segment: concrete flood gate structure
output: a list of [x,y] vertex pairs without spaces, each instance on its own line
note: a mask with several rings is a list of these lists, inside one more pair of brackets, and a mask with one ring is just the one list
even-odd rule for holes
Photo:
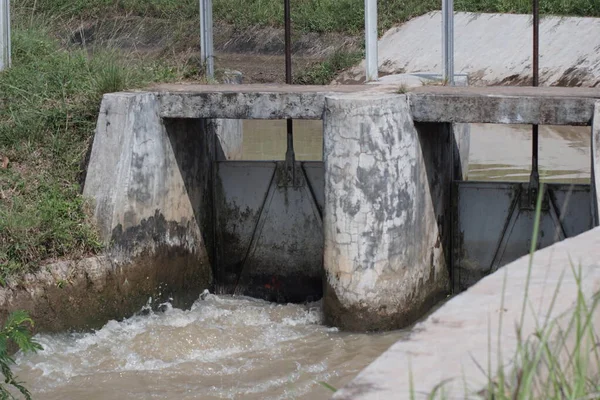
[[[192,86],[159,86],[155,91],[111,94],[104,97],[83,195],[95,200],[95,215],[105,241],[127,253],[164,244],[190,256],[219,292],[250,295],[276,301],[310,301],[322,297],[327,323],[349,330],[384,330],[407,326],[450,292],[453,282],[470,282],[478,277],[461,272],[491,268],[480,260],[481,267],[473,267],[473,250],[478,248],[466,230],[458,248],[456,227],[466,227],[463,218],[474,218],[471,191],[482,191],[481,186],[466,187],[460,182],[468,164],[468,132],[451,125],[476,122],[500,123],[590,125],[599,90],[567,89],[422,87],[400,94],[396,85],[364,85],[327,87],[246,85]],[[277,161],[238,161],[241,136],[227,131],[214,119],[322,119],[324,128],[324,162],[297,162],[293,168]],[[587,204],[588,214],[564,213],[563,189],[556,187],[549,214],[561,224],[563,237],[591,227],[592,204],[596,204],[595,191],[578,187],[574,196]],[[522,240],[506,234],[506,223],[498,227],[502,252],[490,265],[494,268],[512,258],[514,243],[522,247]],[[508,188],[508,209],[513,208],[519,191]],[[522,213],[504,215],[513,231]],[[572,229],[563,222],[576,214],[583,222]],[[175,284],[164,291],[181,290]]]

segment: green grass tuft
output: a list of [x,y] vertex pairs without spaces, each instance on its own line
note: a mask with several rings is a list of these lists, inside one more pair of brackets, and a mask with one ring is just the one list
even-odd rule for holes
[[293,79],[295,84],[303,84],[326,85],[330,84],[333,79],[342,71],[355,65],[362,59],[363,55],[361,52],[351,52],[337,51],[326,60],[320,63],[318,63],[303,71]]

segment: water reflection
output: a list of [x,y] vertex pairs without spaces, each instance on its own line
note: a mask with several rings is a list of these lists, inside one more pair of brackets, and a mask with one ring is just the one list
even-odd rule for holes
[[[471,131],[469,180],[496,181],[528,181],[531,164],[531,127],[526,125],[471,124]],[[540,126],[539,168],[542,179],[554,182],[589,183],[591,163],[590,158],[590,127],[554,126]],[[244,125],[244,158],[250,160],[281,160],[285,158],[286,144],[286,122],[282,120],[273,121],[257,120],[245,120]],[[322,160],[323,143],[322,134],[322,121],[308,120],[294,121],[294,142],[297,160]]]

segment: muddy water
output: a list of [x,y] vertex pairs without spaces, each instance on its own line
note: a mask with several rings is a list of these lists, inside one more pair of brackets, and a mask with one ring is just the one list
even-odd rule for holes
[[[44,335],[37,337],[46,350],[35,355],[19,356],[17,373],[39,399],[84,399],[89,400],[112,399],[327,399],[331,393],[316,382],[324,381],[339,387],[347,382],[397,340],[407,337],[408,330],[376,335],[342,333],[322,325],[320,303],[305,305],[276,305],[252,299],[210,295],[205,301],[200,300],[188,311],[169,309],[165,312],[133,317],[122,322],[112,321],[95,333],[71,335]],[[474,125],[472,129],[469,178],[473,180],[527,180],[529,176],[530,154],[530,127],[514,126]],[[540,164],[542,176],[551,181],[588,182],[590,173],[589,128],[555,127],[540,127]],[[244,147],[245,159],[283,159],[286,147],[284,121],[246,121]],[[320,160],[322,153],[322,129],[320,121],[295,121],[296,154],[299,160]]]
[[[471,128],[471,138],[469,180],[486,180],[525,181],[529,180],[531,157],[531,126],[507,125],[473,124]],[[539,163],[540,175],[543,180],[554,182],[589,183],[591,166],[590,151],[591,127],[549,126],[539,126]]]
[[204,300],[198,300],[190,310],[167,309],[164,313],[135,316],[122,322],[111,321],[98,332],[75,335],[42,335],[37,337],[45,349],[36,355],[18,356],[18,375],[34,392],[34,398],[50,400],[77,399],[95,400],[112,399],[328,399],[332,394],[317,382],[325,381],[338,387],[346,383],[392,344],[407,335],[407,331],[379,334],[346,334],[322,325],[320,302],[304,305],[278,305],[254,299],[210,295]]
[[[515,125],[472,124],[471,129],[471,141],[469,180],[526,181],[529,179],[531,158],[531,126]],[[540,174],[544,180],[556,182],[571,182],[588,183],[590,174],[590,127],[550,126],[541,126],[539,141],[539,162]],[[284,159],[286,148],[286,128],[285,121],[244,121],[244,157],[249,160]],[[302,160],[322,160],[322,121],[294,121],[296,158]]]

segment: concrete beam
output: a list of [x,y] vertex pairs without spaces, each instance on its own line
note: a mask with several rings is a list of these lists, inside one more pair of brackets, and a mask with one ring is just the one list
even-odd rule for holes
[[172,118],[210,118],[253,119],[321,119],[322,117],[325,93],[238,93],[216,92],[214,93],[190,94],[182,94],[172,93],[160,95],[162,105],[161,110],[161,116]]
[[596,100],[600,97],[600,89],[568,88],[550,87],[544,88],[522,87],[462,87],[427,86],[413,89],[409,95],[411,104],[411,111],[415,121],[430,122],[480,123],[521,124],[556,125],[590,125]]
[[341,86],[334,87],[324,86],[250,85],[161,85],[156,88],[161,102],[161,116],[171,118],[222,118],[245,119],[322,119],[325,96],[332,93],[338,93],[379,90],[379,86],[369,85]]
[[[521,330],[522,337],[531,338],[538,329],[538,324],[546,320],[558,322],[554,332],[565,328],[580,294],[589,306],[600,289],[600,227],[536,252],[534,257],[527,289],[529,256],[523,257],[484,278],[465,292],[451,299],[423,322],[416,325],[409,339],[398,342],[358,375],[354,380],[335,394],[333,400],[425,399],[443,382],[443,398],[451,399],[482,398],[475,393],[484,389],[488,383],[480,368],[494,377],[498,369],[499,349],[508,373],[518,344],[515,326],[520,322],[525,294],[528,289],[528,305]],[[596,309],[591,321],[596,333],[600,328],[600,310]],[[581,268],[581,287],[577,283],[572,268]],[[572,338],[567,338],[568,347],[575,344]],[[504,287],[504,305],[501,299]],[[552,305],[555,294],[558,300]],[[411,397],[411,385],[415,395]],[[595,365],[589,371],[595,371]]]
[[[591,125],[594,103],[600,98],[600,88],[575,88],[553,87],[540,88],[526,87],[467,87],[423,86],[411,89],[408,93],[413,120],[420,122],[482,123],[558,125]],[[372,85],[302,86],[256,85],[164,85],[156,87],[157,95],[160,100],[160,116],[167,118],[214,118],[237,119],[322,119],[326,96],[347,93],[397,93],[399,85],[387,84]]]
[[407,326],[443,297],[449,289],[447,262],[448,256],[450,188],[452,179],[455,148],[454,136],[449,124],[413,124],[406,95],[396,94],[358,93],[326,97],[324,120],[325,205],[324,210],[324,265],[326,276],[323,304],[326,322],[345,330],[360,331],[386,330]]

